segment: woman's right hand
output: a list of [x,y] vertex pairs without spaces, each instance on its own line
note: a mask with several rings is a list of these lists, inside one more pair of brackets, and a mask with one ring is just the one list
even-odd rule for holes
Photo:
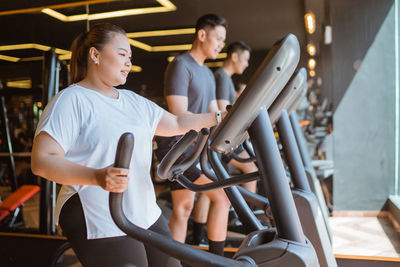
[[112,166],[108,166],[108,167],[101,169],[98,170],[96,176],[97,181],[99,186],[101,186],[104,190],[115,193],[121,193],[125,191],[128,185],[129,181],[128,172],[129,174],[129,169],[119,168],[117,168]]

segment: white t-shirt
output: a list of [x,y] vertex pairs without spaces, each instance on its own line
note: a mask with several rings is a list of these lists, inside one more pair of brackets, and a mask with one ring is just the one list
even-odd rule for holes
[[[65,158],[73,162],[96,169],[103,168],[114,163],[117,145],[120,136],[126,132],[134,133],[134,149],[130,166],[128,189],[124,192],[123,209],[128,219],[138,226],[148,229],[159,217],[162,213],[156,202],[154,188],[150,176],[150,169],[152,153],[152,140],[157,126],[164,112],[162,108],[145,98],[127,90],[118,90],[119,94],[118,99],[109,98],[95,91],[76,85],[72,85],[57,94],[49,103],[41,116],[35,135],[43,131],[47,133],[58,142],[65,152]],[[125,235],[113,222],[109,209],[109,192],[98,186],[69,186],[63,185],[58,196],[55,214],[57,224],[61,208],[70,197],[77,192],[81,200],[85,216],[87,231],[87,238],[92,239]]]

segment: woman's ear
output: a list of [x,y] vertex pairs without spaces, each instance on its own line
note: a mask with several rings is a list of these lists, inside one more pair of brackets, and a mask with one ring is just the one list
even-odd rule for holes
[[96,65],[99,64],[99,60],[100,54],[98,50],[94,47],[90,47],[89,52],[89,59],[93,61]]

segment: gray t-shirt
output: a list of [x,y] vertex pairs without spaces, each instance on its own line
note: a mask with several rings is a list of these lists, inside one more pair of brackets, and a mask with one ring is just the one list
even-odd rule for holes
[[234,103],[236,99],[236,93],[233,82],[231,78],[223,69],[224,68],[218,68],[215,72],[214,74],[216,83],[216,96],[217,100],[228,100],[230,104]]
[[198,64],[188,52],[187,52],[176,57],[167,67],[164,78],[164,96],[173,95],[188,96],[188,111],[195,113],[208,113],[208,111],[211,101],[216,99],[215,94],[215,80],[212,71],[207,66]]

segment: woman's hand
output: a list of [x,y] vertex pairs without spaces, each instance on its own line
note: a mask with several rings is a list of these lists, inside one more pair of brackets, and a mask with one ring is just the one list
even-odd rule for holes
[[121,193],[125,191],[128,185],[129,180],[128,176],[129,170],[130,169],[118,168],[112,166],[108,166],[108,167],[101,169],[98,170],[96,176],[97,181],[99,186],[101,186],[104,190],[115,193]]

